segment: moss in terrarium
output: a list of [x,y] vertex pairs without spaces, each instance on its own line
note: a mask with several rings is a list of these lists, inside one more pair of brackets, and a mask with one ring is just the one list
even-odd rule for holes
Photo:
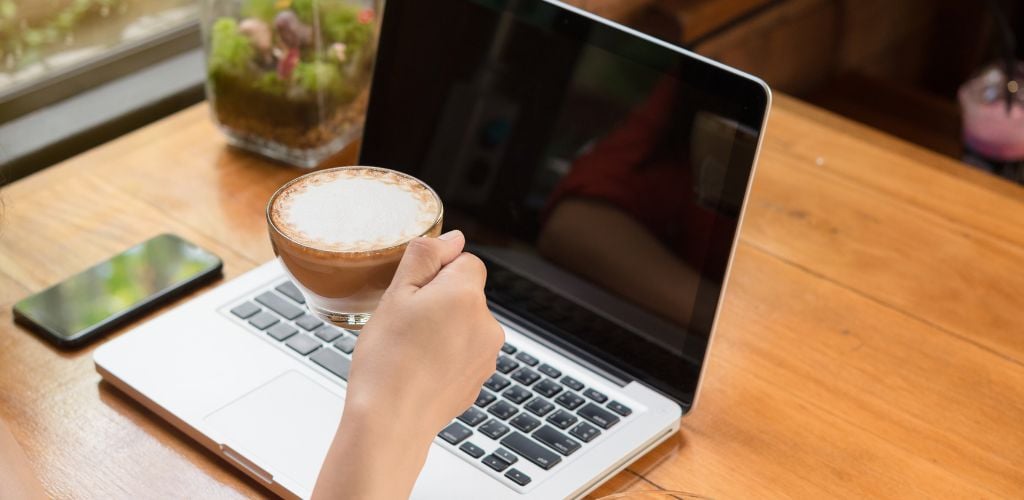
[[211,32],[211,46],[209,56],[209,71],[212,76],[221,73],[237,75],[244,73],[253,56],[254,51],[248,38],[238,30],[238,25],[235,19],[226,17],[218,19],[213,25]]
[[252,17],[260,19],[268,23],[272,21],[278,10],[276,6],[278,0],[246,0],[242,6],[241,11],[244,17]]
[[301,62],[297,65],[293,77],[296,83],[308,92],[315,94],[322,92],[340,101],[349,101],[355,96],[355,88],[343,78],[337,65],[333,63],[321,61],[312,62]]
[[0,2],[0,18],[7,19],[12,19],[16,16],[18,11],[18,7],[16,3],[12,0],[4,0]]
[[253,87],[267,94],[277,96],[284,95],[287,90],[287,86],[286,82],[282,80],[278,74],[273,72],[269,72],[262,75],[253,82]]
[[359,21],[359,15],[364,9],[356,5],[352,5],[351,0],[292,0],[291,8],[303,23],[312,24],[314,15],[319,15],[323,33],[330,42],[338,42],[345,43],[351,51],[358,51],[369,41],[373,34],[373,23],[364,23]]
[[[329,1],[325,2],[324,1],[318,2],[315,0],[292,0],[290,7],[302,22],[308,24],[312,24],[313,15],[315,11],[314,8],[318,7],[322,9],[333,7],[333,2]],[[314,3],[318,3],[320,5],[314,5]]]
[[323,31],[331,41],[345,43],[350,51],[357,53],[366,45],[373,35],[373,23],[363,23],[359,21],[359,9],[348,5],[342,5],[335,9],[322,11]]

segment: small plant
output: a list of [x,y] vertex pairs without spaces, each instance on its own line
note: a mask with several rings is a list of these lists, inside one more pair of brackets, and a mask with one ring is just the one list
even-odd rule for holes
[[211,75],[242,75],[247,71],[254,52],[249,39],[238,30],[238,24],[234,18],[219,18],[212,27],[211,46],[209,57],[209,71]]
[[269,142],[293,149],[320,148],[337,141],[339,135],[357,127],[364,110],[374,55],[376,32],[376,14],[374,10],[351,4],[354,0],[246,0],[241,7],[241,19],[222,17],[213,21],[209,28],[207,68],[210,96],[217,119],[228,131],[261,141],[260,150],[265,152]]

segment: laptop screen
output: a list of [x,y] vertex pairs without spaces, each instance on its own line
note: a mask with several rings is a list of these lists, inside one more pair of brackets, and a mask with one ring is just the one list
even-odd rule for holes
[[446,228],[463,229],[474,251],[488,266],[487,296],[495,310],[620,377],[639,379],[688,407],[696,389],[766,111],[767,89],[757,81],[542,0],[435,0],[388,3],[361,155],[362,163],[406,171],[433,186],[445,203]]

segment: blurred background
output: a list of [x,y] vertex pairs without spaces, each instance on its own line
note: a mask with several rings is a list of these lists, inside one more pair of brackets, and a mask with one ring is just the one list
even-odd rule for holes
[[[763,77],[775,89],[897,136],[954,159],[964,157],[958,89],[989,64],[1007,58],[1007,44],[998,42],[1005,33],[1024,33],[1024,2],[961,0],[571,0],[567,2]],[[0,0],[0,184],[9,182],[202,100],[205,73],[198,23],[199,6],[196,0]],[[991,11],[994,4],[1002,11],[1003,27]],[[1011,47],[1017,60],[1024,56],[1020,43]]]

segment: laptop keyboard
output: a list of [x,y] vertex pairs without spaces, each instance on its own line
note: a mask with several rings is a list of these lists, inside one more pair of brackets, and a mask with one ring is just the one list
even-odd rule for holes
[[[599,439],[633,414],[633,410],[604,391],[590,386],[565,373],[553,362],[546,362],[511,343],[504,343],[496,362],[496,370],[483,385],[474,404],[441,431],[436,442],[521,490],[536,479],[532,476],[555,470],[573,455]],[[298,355],[308,362],[343,380],[347,380],[359,333],[327,324],[309,313],[301,292],[288,281],[271,286],[229,309],[230,315],[271,340],[281,348]],[[531,464],[540,470],[524,471],[523,462]]]
[[312,364],[320,367],[337,377],[347,381],[351,362],[351,356],[355,348],[358,332],[339,328],[325,323],[311,314],[305,306],[305,299],[294,284],[289,281],[278,284],[231,308],[229,313],[247,324],[250,328],[264,333],[281,347],[297,354]]
[[[485,382],[474,404],[438,434],[442,442],[497,472],[516,485],[525,486],[534,479],[514,466],[522,459],[545,471],[550,471],[632,415],[632,408],[562,372],[558,367],[543,362],[533,355],[510,343],[505,343],[496,363],[496,371]],[[484,447],[493,451],[485,454]]]

